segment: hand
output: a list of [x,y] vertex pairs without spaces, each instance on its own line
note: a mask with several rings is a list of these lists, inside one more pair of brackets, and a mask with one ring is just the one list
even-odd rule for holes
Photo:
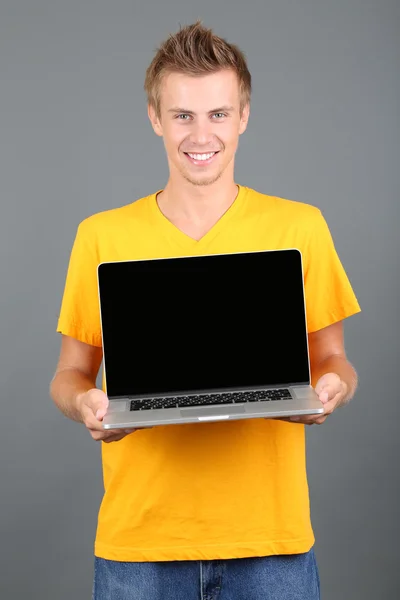
[[106,394],[97,388],[92,388],[85,393],[78,396],[77,401],[79,411],[84,424],[89,431],[93,439],[97,441],[103,441],[107,443],[119,441],[127,435],[136,431],[136,429],[129,429],[123,430],[119,429],[107,430],[103,429],[102,421],[109,405],[109,400]]
[[325,373],[318,381],[315,387],[315,391],[324,406],[324,411],[323,415],[306,415],[282,418],[284,421],[309,425],[324,423],[327,418],[343,401],[347,393],[347,385],[336,373]]

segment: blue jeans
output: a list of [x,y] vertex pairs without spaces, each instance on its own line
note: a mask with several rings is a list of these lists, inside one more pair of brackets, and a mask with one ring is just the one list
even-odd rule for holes
[[119,562],[96,558],[92,600],[320,600],[318,569],[313,549],[303,554],[223,560],[199,561],[146,562]]

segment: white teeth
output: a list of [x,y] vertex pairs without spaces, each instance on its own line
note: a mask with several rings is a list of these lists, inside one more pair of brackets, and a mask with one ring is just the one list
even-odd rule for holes
[[216,152],[211,152],[213,153],[203,154],[194,154],[188,153],[188,154],[192,159],[201,161],[202,160],[207,160],[212,157],[215,153]]

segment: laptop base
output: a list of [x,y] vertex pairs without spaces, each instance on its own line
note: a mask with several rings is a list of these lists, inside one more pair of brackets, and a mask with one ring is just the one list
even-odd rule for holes
[[251,402],[237,404],[155,409],[130,411],[130,400],[110,400],[109,408],[103,420],[103,429],[119,429],[141,427],[152,427],[161,425],[196,423],[256,418],[270,418],[320,414],[324,414],[324,407],[311,386],[289,387],[292,398],[283,400]]

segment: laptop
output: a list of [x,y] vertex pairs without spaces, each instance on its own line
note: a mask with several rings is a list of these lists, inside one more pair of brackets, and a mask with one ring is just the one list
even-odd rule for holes
[[310,384],[310,374],[302,261],[299,249],[284,249],[250,252],[111,262],[103,262],[98,267],[98,284],[106,392],[110,402],[102,424],[105,429],[129,428],[256,418],[270,418],[324,413],[323,406]]

